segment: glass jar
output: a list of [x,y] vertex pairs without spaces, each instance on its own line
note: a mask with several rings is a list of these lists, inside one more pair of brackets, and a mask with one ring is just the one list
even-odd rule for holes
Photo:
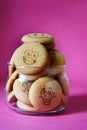
[[6,100],[8,107],[17,112],[23,113],[26,114],[36,114],[40,115],[56,113],[65,109],[68,103],[68,98],[69,94],[68,87],[68,78],[66,70],[66,65],[52,66],[45,69],[40,72],[33,74],[27,74],[27,69],[30,70],[37,69],[37,67],[28,67],[28,68],[25,66],[14,66],[10,64],[9,63],[8,69],[9,67],[8,71],[6,85],[6,89],[5,87],[6,93]]

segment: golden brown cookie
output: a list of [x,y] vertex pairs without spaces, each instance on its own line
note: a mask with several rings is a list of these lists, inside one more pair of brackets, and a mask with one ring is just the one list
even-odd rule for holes
[[29,105],[27,105],[23,103],[18,100],[17,103],[17,107],[23,110],[34,111],[36,110],[33,106]]
[[32,82],[30,81],[24,80],[20,78],[18,79],[16,79],[13,85],[13,91],[17,99],[23,103],[26,104],[30,105],[31,103],[29,99],[29,91],[32,84]]
[[52,44],[43,44],[46,49],[49,50],[54,48],[55,47],[55,43],[50,43]]
[[14,71],[13,73],[8,80],[6,84],[6,93],[10,94],[9,93],[13,90],[13,84],[16,79],[17,79],[18,75],[19,75],[17,71]]
[[33,81],[34,81],[39,78],[46,75],[46,70],[42,70],[42,71],[36,74],[32,75],[28,75],[20,74],[19,77],[24,80]]
[[[10,77],[16,69],[16,68],[13,64],[15,63],[12,64],[9,63],[8,66],[8,76]],[[12,63],[12,61],[10,62]]]
[[38,79],[31,85],[31,87],[29,93],[29,98],[33,106],[38,110],[46,111],[51,110],[57,107],[59,104],[61,100],[62,96],[62,90],[59,83],[57,81],[50,77],[43,77]]
[[50,49],[48,52],[50,59],[50,66],[54,66],[65,65],[66,64],[64,56],[61,52],[55,49]]
[[[26,74],[35,74],[40,72],[48,66],[48,60],[49,62],[48,53],[46,49],[43,45],[34,43],[33,44],[29,43],[30,44],[24,44],[22,45],[18,48],[17,48],[12,57],[10,63],[11,64],[15,65],[16,69],[21,73]],[[12,64],[11,62],[12,60]]]
[[58,80],[60,84],[64,95],[67,96],[69,94],[68,89],[68,78],[64,75],[60,75],[58,79]]
[[50,65],[48,69],[48,75],[54,75],[58,74],[63,73],[64,70],[65,72],[65,63],[66,65],[65,59],[62,53],[59,51],[55,49],[50,49],[48,52],[50,63]]
[[46,48],[46,49],[50,49],[54,47],[55,46],[53,37],[49,34],[43,33],[30,33],[32,34],[27,34],[23,36],[21,40],[25,43],[33,43],[34,42],[43,44]]

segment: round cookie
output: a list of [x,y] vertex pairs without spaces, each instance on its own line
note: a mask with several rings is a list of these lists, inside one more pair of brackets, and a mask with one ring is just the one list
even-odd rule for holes
[[65,63],[66,65],[65,60],[65,59],[62,53],[55,49],[50,49],[48,52],[50,63],[48,70],[48,75],[54,75],[58,74],[63,73],[65,69]]
[[35,74],[40,72],[45,68],[48,66],[48,60],[49,62],[48,58],[49,60],[48,55],[48,53],[46,49],[43,45],[34,43],[33,44],[29,43],[30,44],[24,44],[22,45],[18,48],[17,48],[12,57],[10,63],[11,64],[15,65],[16,69],[21,73],[30,75],[28,74]]
[[23,36],[21,40],[22,40],[22,42],[27,43],[31,42],[29,43],[34,42],[38,42],[42,44],[50,44],[54,42],[54,41],[53,37],[49,34],[41,33],[29,33],[31,34],[27,34]]
[[46,75],[46,70],[44,70],[36,74],[32,75],[28,75],[20,74],[19,77],[24,80],[33,81],[34,81],[39,78]]
[[26,104],[30,105],[31,103],[29,99],[29,91],[32,84],[32,82],[25,80],[27,81],[24,80],[23,82],[23,79],[19,78],[20,79],[16,79],[13,85],[13,91],[14,93],[16,98],[23,103]]
[[49,44],[43,44],[46,49],[49,50],[54,48],[55,46],[55,44],[53,43]]
[[53,37],[49,34],[43,33],[30,33],[32,34],[27,34],[23,36],[21,40],[25,43],[33,43],[34,42],[43,44],[46,48],[46,49],[50,49],[54,47],[55,46]]
[[29,105],[27,105],[23,103],[18,100],[17,103],[17,107],[23,110],[34,111],[36,110],[33,106]]
[[66,76],[62,75],[60,75],[58,79],[58,81],[60,84],[64,95],[67,96],[68,96],[69,92],[68,91],[68,80]]
[[62,98],[62,90],[59,83],[57,81],[50,77],[44,77],[37,79],[31,86],[29,93],[29,98],[32,104],[37,110],[46,111],[51,110],[57,107],[59,104]]
[[[8,63],[8,76],[10,77],[16,69],[16,68],[13,64]],[[10,62],[12,63],[12,61]]]
[[19,75],[17,71],[14,71],[8,80],[6,84],[6,92],[9,94],[13,89],[13,84],[16,79],[17,79],[18,75]]

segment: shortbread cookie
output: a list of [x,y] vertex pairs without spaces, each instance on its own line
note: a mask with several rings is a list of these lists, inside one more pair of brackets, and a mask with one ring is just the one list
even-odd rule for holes
[[54,42],[54,40],[52,36],[48,34],[42,33],[29,33],[31,34],[27,34],[23,36],[21,40],[25,43],[27,43],[31,42],[29,43],[34,42],[38,42],[42,44],[50,44]]
[[17,71],[15,71],[10,77],[7,82],[6,85],[6,93],[10,94],[9,93],[13,90],[13,84],[16,79],[17,79],[18,75],[19,75]]
[[55,43],[50,43],[52,44],[43,44],[45,48],[49,51],[49,50],[54,48],[55,47]]
[[21,40],[25,43],[33,43],[34,42],[43,44],[46,48],[46,49],[50,49],[54,47],[55,46],[53,37],[51,35],[43,33],[30,33],[32,34],[27,34],[23,36]]
[[36,110],[33,106],[29,105],[27,105],[23,103],[18,100],[17,103],[17,107],[23,110],[34,111]]
[[11,64],[15,65],[16,69],[21,73],[26,74],[35,74],[40,72],[45,68],[48,66],[48,60],[49,62],[48,53],[44,46],[40,44],[32,43],[34,44],[28,43],[30,44],[24,44],[22,45],[18,48],[17,48],[12,57],[10,63]]
[[64,95],[67,96],[69,94],[68,89],[68,80],[66,76],[62,75],[60,75],[58,79],[58,80],[60,84]]
[[52,66],[65,65],[66,64],[65,61],[64,55],[59,51],[55,49],[50,49],[48,52],[50,59],[50,66]]
[[17,99],[23,103],[30,105],[31,103],[29,99],[29,91],[32,84],[32,82],[30,81],[24,80],[20,78],[18,79],[16,79],[13,85],[13,90],[15,95]]
[[46,70],[42,70],[42,71],[36,74],[32,75],[28,75],[20,74],[19,77],[24,80],[33,81],[34,81],[41,77],[46,75]]
[[58,74],[63,73],[64,69],[65,71],[65,66],[66,62],[65,64],[65,59],[62,53],[56,50],[56,49],[52,49],[48,51],[48,53],[50,61],[50,65],[48,69],[48,74],[50,75],[54,75]]
[[[17,68],[13,65],[9,63],[8,66],[8,76],[10,77],[16,69]],[[12,64],[12,61],[11,62]]]
[[33,106],[38,110],[46,111],[51,110],[57,107],[61,100],[62,96],[62,90],[60,85],[57,81],[50,77],[44,77],[40,78],[34,82],[33,83],[31,86],[29,93],[29,98]]

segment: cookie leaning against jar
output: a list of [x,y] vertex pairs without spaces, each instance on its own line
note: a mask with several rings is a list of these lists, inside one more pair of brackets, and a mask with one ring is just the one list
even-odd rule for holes
[[66,62],[65,61],[64,55],[59,51],[55,49],[51,49],[49,50],[48,51],[48,52],[50,63],[48,70],[48,75],[53,75],[51,76],[56,75],[63,73],[65,69]]
[[27,34],[22,37],[22,39],[21,39],[23,43],[33,43],[31,44],[35,43],[33,42],[42,44],[47,48],[45,49],[49,49],[47,50],[54,48],[55,44],[54,45],[54,40],[52,36],[52,35],[44,33],[29,33],[31,34]]

